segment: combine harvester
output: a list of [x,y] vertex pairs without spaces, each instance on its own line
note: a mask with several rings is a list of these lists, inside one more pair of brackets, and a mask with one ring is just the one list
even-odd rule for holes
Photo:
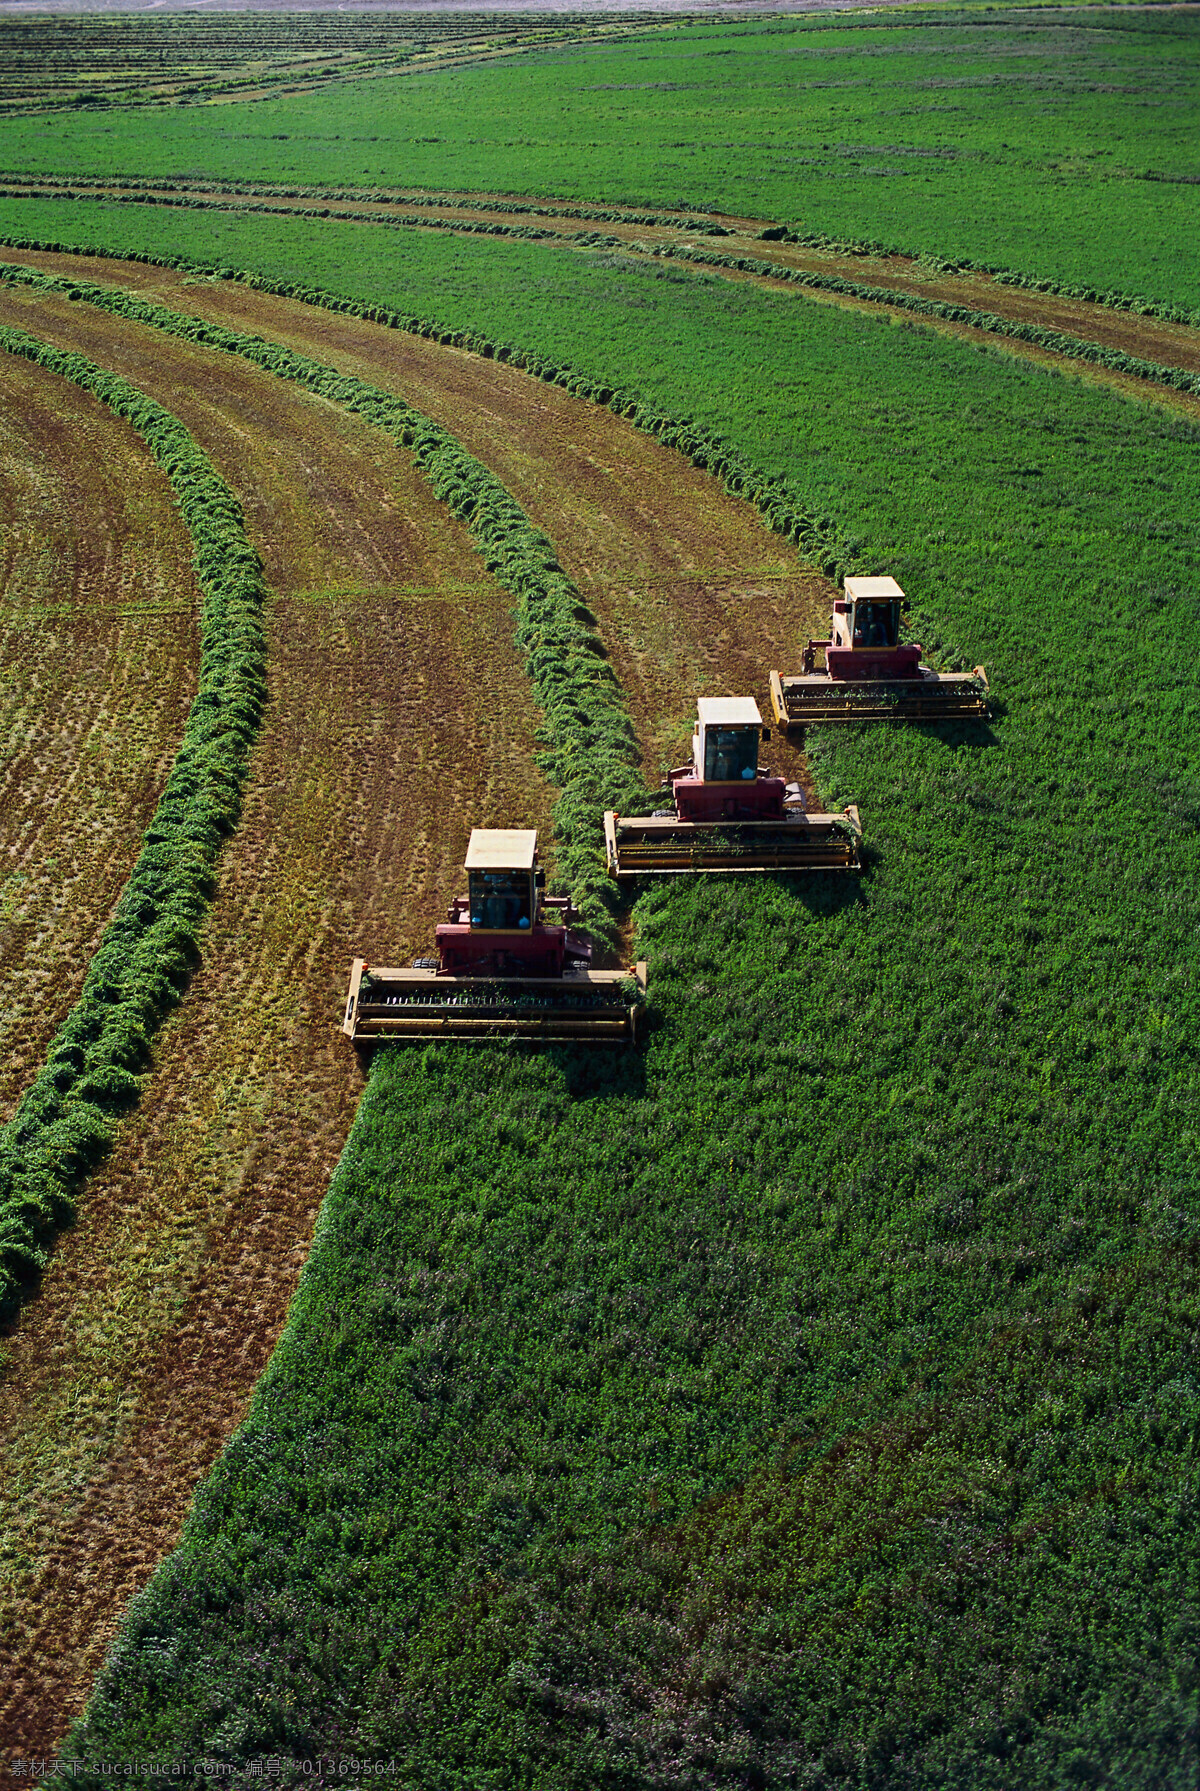
[[[929,721],[951,719],[989,719],[988,682],[982,665],[971,673],[941,674],[921,665],[922,646],[899,641],[900,614],[904,593],[891,577],[846,578],[843,596],[834,602],[830,640],[809,642],[803,652],[801,676],[781,677],[775,670],[770,673],[771,701],[777,723],[784,729],[813,722],[853,722],[866,719]],[[816,651],[824,650],[825,672],[815,671]]]
[[379,968],[354,960],[342,1029],[356,1045],[399,1039],[441,1037],[480,1041],[507,1035],[544,1041],[634,1041],[647,977],[644,961],[631,970],[591,970],[591,947],[569,929],[578,917],[567,898],[544,895],[545,874],[538,864],[535,830],[472,830],[466,861],[468,893],[451,902],[447,922],[436,927],[437,958],[416,960],[410,969]]
[[862,833],[857,808],[851,806],[841,814],[805,813],[800,789],[758,766],[759,742],[769,737],[756,702],[749,698],[699,699],[691,763],[669,772],[674,808],[629,818],[610,810],[604,816],[607,860],[610,873],[620,879],[652,874],[690,874],[702,871],[740,873],[774,870],[859,870]]

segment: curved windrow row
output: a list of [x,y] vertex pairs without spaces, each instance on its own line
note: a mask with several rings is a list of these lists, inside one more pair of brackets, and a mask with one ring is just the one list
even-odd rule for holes
[[42,1268],[53,1233],[72,1217],[75,1190],[110,1142],[115,1117],[135,1100],[154,1031],[180,995],[195,960],[199,926],[209,899],[219,846],[236,821],[243,777],[265,694],[265,641],[260,619],[265,591],[261,561],[246,536],[238,501],[178,420],[131,385],[79,356],[59,351],[14,328],[0,329],[0,347],[57,373],[94,394],[140,433],[171,485],[195,548],[194,563],[203,598],[200,679],[173,767],[128,882],[89,968],[80,996],[54,1039],[47,1061],[0,1134],[0,1314],[14,1309],[22,1284]]
[[[681,260],[694,265],[741,272],[868,303],[882,305],[941,322],[955,323],[1039,347],[1067,359],[1078,360],[1192,395],[1200,393],[1200,377],[1187,369],[1166,365],[1048,327],[917,294],[795,268],[763,259],[668,243],[650,250],[655,258]],[[954,264],[954,271],[974,271],[966,264]],[[1194,322],[1190,314],[1170,321]],[[1065,296],[1077,296],[1069,289]]]
[[[1190,370],[1152,360],[1062,330],[914,292],[795,267],[764,258],[675,242],[641,245],[650,256],[785,283],[801,289],[893,309],[1002,336],[1063,357],[1191,395],[1200,392],[1200,379]],[[186,209],[288,216],[367,223],[383,229],[436,229],[463,235],[501,236],[628,252],[638,247],[625,239],[593,231],[564,232],[539,227],[405,214],[387,217],[370,210],[315,208],[172,195],[165,196],[106,194],[111,203],[180,206]],[[938,272],[988,275],[997,285],[1016,287],[1194,327],[1197,314],[1177,307],[1156,304],[1133,295],[1064,285],[968,260],[945,261],[933,256],[924,263]],[[820,233],[801,234],[780,226],[760,232],[760,240],[815,248],[832,253],[912,254],[877,242],[843,242]],[[65,245],[7,237],[0,241],[10,246],[65,253]],[[253,282],[282,296],[309,297],[309,293],[285,284]],[[183,259],[130,254],[120,258],[183,266]],[[729,235],[723,227],[710,226],[690,234]],[[0,198],[27,196],[19,189],[0,188]],[[111,256],[115,251],[89,247],[76,252]],[[429,333],[419,320],[406,319],[399,327],[418,325],[418,333]],[[92,197],[69,189],[57,198]],[[504,357],[528,365],[518,353]]]
[[[727,491],[753,504],[771,530],[802,550],[809,561],[829,577],[839,579],[854,568],[853,556],[830,514],[815,515],[783,478],[765,472],[718,432],[687,417],[676,416],[631,387],[620,388],[538,352],[473,329],[449,329],[435,319],[376,302],[355,299],[301,281],[279,280],[246,270],[198,262],[187,256],[164,256],[137,249],[117,250],[105,246],[0,237],[0,245],[41,253],[75,255],[168,268],[203,278],[222,278],[272,296],[291,299],[339,315],[351,316],[510,364],[575,396],[603,405],[690,460],[694,466],[721,479]],[[0,263],[0,279],[21,279],[32,285],[43,277],[20,265]],[[141,302],[97,286],[97,301],[118,309]],[[69,280],[54,289],[85,295],[85,283]]]
[[562,792],[554,811],[559,867],[588,926],[603,937],[610,932],[610,886],[602,867],[602,814],[605,807],[630,808],[638,790],[635,736],[620,687],[595,630],[595,618],[557,562],[553,546],[501,483],[443,429],[398,397],[281,346],[173,311],[121,291],[3,264],[0,277],[48,292],[67,293],[107,311],[197,343],[237,355],[363,416],[411,450],[437,496],[464,520],[491,573],[518,599],[516,637],[545,720],[539,734],[541,767]]
[[[169,476],[194,541],[205,603],[200,684],[176,762],[133,874],[90,967],[79,1001],[58,1032],[46,1064],[0,1137],[0,1312],[15,1307],[21,1286],[43,1266],[50,1239],[73,1216],[73,1192],[110,1143],[114,1117],[134,1100],[154,1030],[179,995],[195,960],[197,936],[221,839],[235,821],[240,787],[265,688],[265,650],[259,618],[264,592],[261,562],[246,538],[237,502],[176,419],[119,378],[10,328],[0,335],[1,344],[83,384],[138,427]],[[517,637],[543,715],[540,766],[562,791],[554,811],[559,867],[587,924],[600,938],[614,937],[600,843],[603,808],[635,805],[637,747],[623,695],[595,631],[595,619],[555,560],[553,547],[499,482],[446,432],[401,399],[283,348],[145,303],[127,294],[8,267],[3,277],[75,297],[179,336],[236,354],[366,417],[412,451],[438,498],[464,519],[495,577],[518,598]]]

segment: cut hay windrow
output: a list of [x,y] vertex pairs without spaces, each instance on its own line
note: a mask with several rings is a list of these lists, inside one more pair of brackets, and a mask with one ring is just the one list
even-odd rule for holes
[[[129,178],[0,174],[0,199],[102,200],[114,204],[343,219],[390,227],[434,229],[631,250],[639,248],[654,256],[695,261],[881,303],[894,288],[880,288],[744,256],[690,250],[687,244],[638,245],[623,238],[521,225],[482,225],[467,218],[420,216],[422,210],[452,211],[457,205],[471,212],[613,224],[715,238],[730,237],[735,231],[712,218],[572,205],[433,194],[388,195],[369,189],[239,181],[206,181],[201,192],[186,176],[154,183]],[[965,256],[947,257],[905,244],[774,225],[755,230],[747,219],[745,228],[764,244],[778,243],[837,256],[898,258],[937,274],[983,276],[998,286],[1035,292],[1164,322],[1200,328],[1200,311],[1120,289],[1067,282]],[[995,314],[964,308],[978,328],[995,327]],[[284,202],[303,199],[314,202],[302,209]],[[329,209],[370,203],[372,210]],[[27,246],[14,239],[0,238],[11,246]],[[1087,338],[1066,337],[1075,345]]]
[[[753,504],[771,530],[803,551],[809,563],[838,581],[857,564],[831,514],[815,515],[783,478],[766,472],[715,430],[649,401],[633,387],[619,387],[529,348],[496,339],[485,331],[448,327],[441,321],[376,302],[360,300],[296,280],[278,280],[246,270],[144,251],[0,236],[0,245],[39,253],[73,255],[167,268],[203,278],[217,278],[334,313],[357,318],[506,363],[576,396],[606,407],[721,480],[727,491]],[[0,277],[32,285],[55,278],[16,264],[0,263]],[[96,301],[116,310],[145,303],[111,288],[95,287]],[[56,289],[84,296],[87,283],[65,278]],[[200,328],[211,333],[218,327],[199,323]],[[192,339],[211,341],[209,334]]]
[[[1155,362],[1044,326],[893,288],[866,284],[756,258],[666,243],[649,251],[655,258],[681,260],[692,265],[735,271],[867,303],[890,307],[933,320],[959,324],[1028,344],[1072,360],[1084,362],[1190,394],[1200,393],[1200,377],[1188,370]],[[1015,276],[1002,284],[1034,285]],[[954,271],[974,271],[954,264]],[[1137,309],[1136,303],[1122,308]]]
[[194,545],[194,567],[203,594],[201,659],[198,686],[172,769],[130,877],[88,970],[80,997],[57,1032],[46,1062],[0,1135],[0,1316],[13,1313],[24,1286],[41,1270],[55,1232],[73,1217],[75,1192],[109,1145],[116,1117],[136,1100],[154,1032],[180,996],[196,959],[199,929],[210,898],[221,842],[237,821],[241,789],[265,694],[265,641],[260,617],[266,590],[261,562],[245,533],[239,502],[179,421],[133,386],[77,354],[64,353],[15,328],[2,328],[0,348],[53,371],[92,393],[137,431],[168,478]]
[[[638,244],[596,231],[565,232],[547,228],[414,213],[383,216],[377,211],[288,206],[285,191],[252,198],[201,197],[185,192],[106,191],[103,196],[109,203],[358,222],[388,229],[421,229],[559,243],[576,248],[603,249],[779,282],[834,298],[893,308],[935,322],[950,323],[1001,336],[1059,356],[1192,395],[1200,392],[1200,378],[1193,371],[1142,357],[1069,332],[952,301],[791,266],[764,258],[675,242]],[[843,242],[820,233],[798,233],[781,226],[760,231],[758,240],[845,254],[902,255],[940,273],[985,275],[997,285],[1035,291],[1194,328],[1198,314],[1183,307],[1159,304],[1131,294],[1059,283],[970,260],[923,256],[875,242]],[[678,222],[650,215],[632,220],[619,214],[472,202],[472,209],[526,211],[542,215],[686,228],[694,235],[730,235],[723,226],[695,227],[694,221]],[[54,199],[93,199],[84,184],[64,182]],[[71,252],[58,245],[0,237],[6,246]],[[7,183],[0,187],[0,199],[45,196]],[[233,277],[283,295],[283,290],[239,273]],[[110,256],[114,252],[91,248],[77,252]],[[148,261],[165,259],[133,254],[123,258]],[[502,357],[526,365],[518,351]],[[403,203],[434,205],[439,201],[428,199]],[[171,259],[165,264],[183,266],[182,259]],[[313,197],[347,198],[341,194]]]
[[561,792],[554,810],[559,869],[588,928],[607,943],[616,943],[610,909],[611,887],[603,869],[602,816],[606,807],[635,805],[640,793],[636,740],[620,686],[596,630],[596,619],[556,560],[554,547],[497,479],[445,430],[398,397],[279,345],[169,310],[124,292],[3,263],[0,277],[50,293],[61,293],[180,338],[235,355],[365,417],[411,451],[437,497],[464,521],[493,575],[517,600],[517,641],[545,720],[539,731],[540,767]]

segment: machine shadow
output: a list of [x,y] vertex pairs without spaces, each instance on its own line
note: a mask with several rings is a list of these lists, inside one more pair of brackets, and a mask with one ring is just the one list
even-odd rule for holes
[[[991,722],[1005,718],[1008,706],[991,697],[991,717],[948,717],[936,719],[907,719],[890,723],[889,727],[903,728],[905,733],[935,741],[952,750],[964,746],[983,751],[1001,744]],[[880,728],[880,718],[864,718],[852,724],[860,738],[875,732]],[[807,746],[806,729],[796,728],[789,731],[793,741],[803,749]]]
[[[534,1049],[555,1065],[572,1100],[609,1099],[643,1094],[647,1091],[646,1046],[655,1035],[671,1026],[670,1017],[655,1008],[653,968],[649,984],[649,1002],[642,1014],[636,1042],[579,1045],[562,1043],[534,1046],[524,1042],[511,1049]],[[859,877],[827,870],[757,872],[752,880],[758,890],[770,888],[807,910],[814,917],[830,918],[854,907],[865,908],[868,900]],[[691,882],[728,886],[729,878],[700,872]],[[863,849],[863,870],[867,870],[877,857],[867,847]],[[622,914],[627,918],[629,905],[623,905]]]
[[952,750],[964,746],[982,751],[1000,745],[991,723],[1007,714],[1006,707],[993,698],[991,702],[992,714],[991,719],[977,718],[965,718],[910,722],[905,724],[911,732],[939,742]]
[[[761,886],[769,886],[788,896],[814,916],[833,916],[851,908],[866,906],[866,896],[861,884],[861,877],[828,871],[774,871],[763,873],[759,881]],[[874,851],[867,840],[858,847],[862,871],[867,872],[882,856]]]
[[538,1050],[560,1073],[565,1088],[572,1101],[613,1099],[645,1095],[647,1084],[644,1045],[651,1032],[658,1030],[659,1017],[649,1013],[643,1016],[639,1040],[633,1043],[598,1043],[586,1045],[560,1043],[541,1046]]

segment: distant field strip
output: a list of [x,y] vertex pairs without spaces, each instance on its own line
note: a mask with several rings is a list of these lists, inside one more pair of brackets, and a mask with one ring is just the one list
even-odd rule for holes
[[[1122,287],[1197,309],[1195,114],[1200,83],[1200,36],[1193,7],[967,8],[791,16],[642,17],[623,40],[577,15],[501,46],[495,17],[443,21],[475,41],[455,44],[445,65],[405,63],[387,79],[388,29],[376,18],[332,22],[325,65],[311,20],[290,44],[279,25],[229,24],[227,38],[208,21],[121,21],[91,26],[97,82],[81,82],[66,45],[73,33],[22,19],[8,40],[8,91],[62,77],[68,105],[52,113],[0,116],[0,167],[60,181],[72,176],[330,189],[480,196],[560,194],[582,209],[694,217],[713,211],[775,219],[797,231],[1001,264],[1077,286]],[[173,57],[173,41],[237,61],[239,44],[271,33],[276,45],[257,65],[223,66],[212,89]],[[133,81],[111,97],[105,89],[123,54],[140,57],[141,86],[179,104],[126,104]],[[259,73],[299,76],[288,83],[218,92],[220,81]],[[428,22],[397,18],[389,48]],[[364,79],[355,81],[350,36],[361,31]],[[547,228],[551,219],[512,215],[509,226]],[[310,50],[311,91],[296,66]],[[336,67],[352,80],[323,84]]]
[[195,688],[201,599],[190,562],[192,545],[171,498],[170,486],[134,430],[83,389],[26,360],[0,355],[0,1076],[0,1119],[8,1118],[82,986],[89,960],[135,861],[141,837],[164,786]]
[[65,16],[0,19],[0,76],[4,91],[0,115],[94,108],[188,104],[310,92],[329,83],[438,68],[572,41],[585,29],[589,38],[622,36],[631,27],[657,23],[655,14],[611,14],[597,21],[594,15],[565,13],[550,17],[424,13],[366,18],[333,14],[279,12],[267,8],[212,19],[198,14],[169,19],[108,13],[100,29],[94,19]]
[[[100,199],[118,204],[339,220],[401,230],[422,229],[540,241],[584,251],[666,259],[725,278],[750,280],[828,302],[877,307],[963,332],[1003,336],[1016,349],[1088,364],[1097,371],[1164,386],[1189,396],[1200,395],[1200,328],[1193,313],[1117,291],[1065,288],[1027,273],[894,251],[879,243],[839,243],[820,236],[800,236],[780,225],[721,214],[682,216],[496,195],[379,194],[369,190],[260,188],[242,183],[215,188],[178,181],[165,186],[106,181],[16,182],[0,175],[0,198]],[[8,246],[57,248],[8,238]],[[577,228],[580,220],[605,226],[602,230]]]

